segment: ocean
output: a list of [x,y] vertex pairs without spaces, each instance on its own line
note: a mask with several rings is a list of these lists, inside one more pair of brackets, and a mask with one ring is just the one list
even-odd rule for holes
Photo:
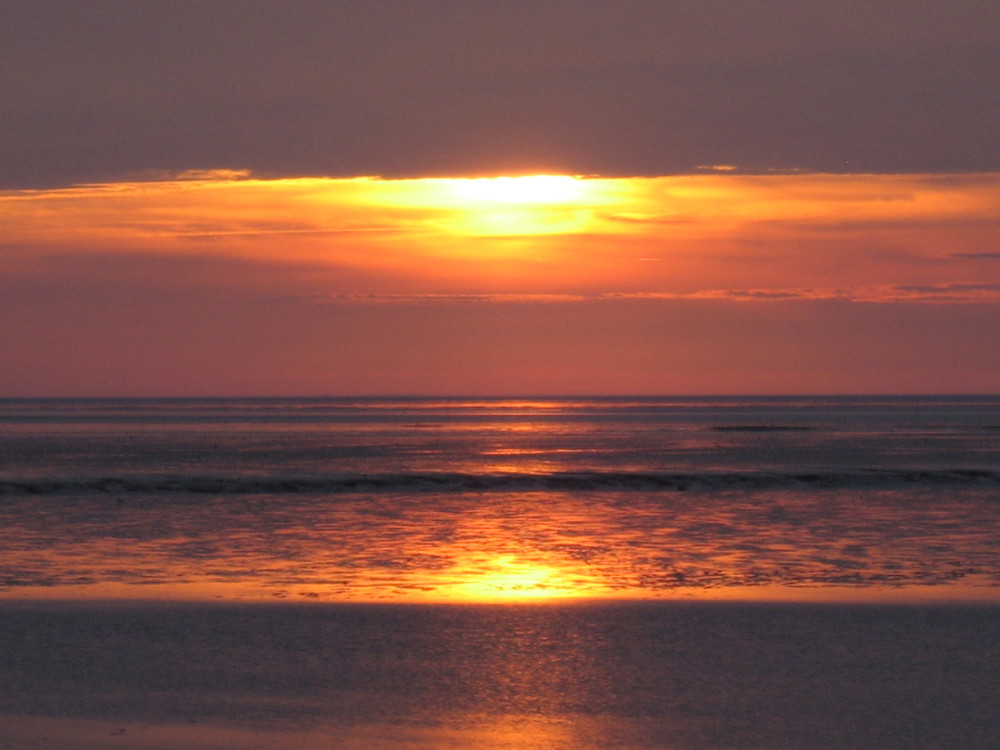
[[0,738],[0,747],[521,748],[1000,748],[1000,397],[878,397],[551,398],[519,399],[344,398],[0,400]]

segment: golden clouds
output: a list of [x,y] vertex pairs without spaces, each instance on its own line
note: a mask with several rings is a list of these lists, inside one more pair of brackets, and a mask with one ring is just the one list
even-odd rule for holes
[[374,177],[261,180],[237,171],[187,172],[174,179],[0,193],[0,232],[7,261],[40,252],[50,255],[105,254],[232,257],[266,263],[307,263],[353,273],[328,291],[345,300],[373,293],[372,278],[382,278],[376,290],[387,295],[500,294],[776,299],[829,297],[884,300],[940,295],[948,299],[991,299],[1000,295],[995,250],[1000,228],[1000,175],[743,175],[729,172],[656,178],[594,178],[553,175],[467,179],[455,178],[387,180]]

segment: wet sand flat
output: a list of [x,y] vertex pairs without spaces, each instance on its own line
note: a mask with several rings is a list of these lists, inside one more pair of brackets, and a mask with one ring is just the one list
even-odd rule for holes
[[352,605],[6,602],[0,613],[0,748],[113,748],[202,750],[209,748],[536,748],[841,749],[944,748],[980,750],[1000,742],[1000,607],[993,605],[837,605],[713,602],[498,605]]

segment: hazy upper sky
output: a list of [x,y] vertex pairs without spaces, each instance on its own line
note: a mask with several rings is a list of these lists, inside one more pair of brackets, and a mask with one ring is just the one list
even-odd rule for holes
[[[0,395],[159,395],[425,393],[967,392],[1000,390],[1000,13],[995,0],[719,0],[365,1],[6,0],[0,14]],[[590,176],[569,183],[468,183],[419,179],[543,173]]]
[[271,175],[445,175],[506,170],[637,175],[684,173],[704,164],[736,164],[749,169],[790,168],[840,172],[984,171],[1000,169],[996,131],[1000,106],[1000,15],[995,0],[530,0],[361,0],[350,2],[267,0],[8,0],[0,5],[0,166],[4,187],[104,180],[149,169],[238,168]]

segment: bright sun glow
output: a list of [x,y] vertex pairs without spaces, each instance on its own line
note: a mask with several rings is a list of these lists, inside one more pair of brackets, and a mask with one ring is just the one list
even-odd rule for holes
[[570,176],[554,175],[535,175],[529,176],[484,178],[454,180],[454,189],[457,196],[465,200],[488,202],[520,204],[561,203],[572,202],[579,199],[584,194],[584,181]]
[[446,204],[461,212],[463,218],[454,225],[461,232],[474,235],[539,235],[582,232],[590,224],[591,213],[586,206],[590,197],[588,180],[564,175],[534,175],[455,179],[447,181],[451,195],[446,199]]
[[434,227],[455,236],[523,236],[579,233],[587,231],[595,222],[595,211],[619,204],[622,200],[620,181],[564,175],[528,175],[520,176],[429,178],[410,180],[387,180],[367,178],[357,184],[366,190],[372,205],[426,211]]

